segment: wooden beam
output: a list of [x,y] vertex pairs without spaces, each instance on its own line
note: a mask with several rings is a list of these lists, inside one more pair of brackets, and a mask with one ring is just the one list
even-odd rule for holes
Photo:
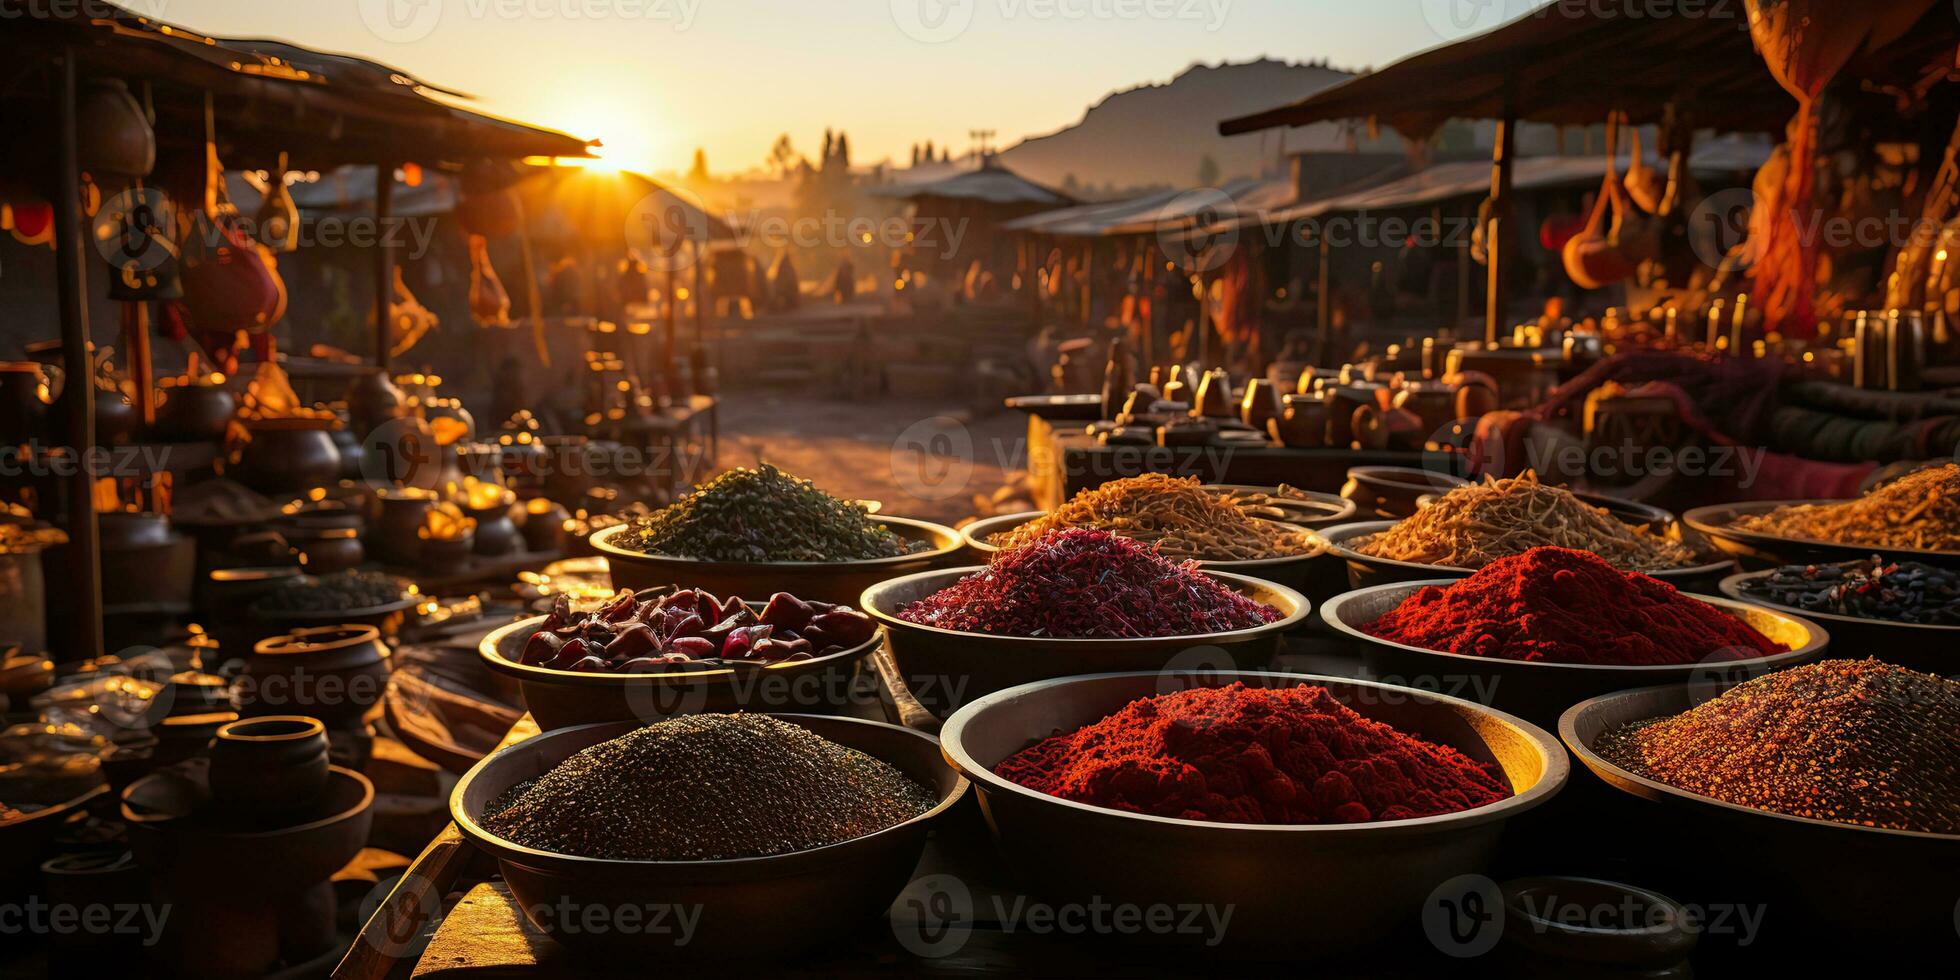
[[394,273],[394,259],[384,227],[391,213],[394,184],[393,173],[395,165],[386,159],[376,162],[375,208],[376,240],[373,261],[376,288],[375,309],[376,326],[374,356],[375,365],[386,375],[390,367],[391,351],[390,329]]
[[1507,110],[1498,125],[1493,152],[1490,223],[1486,235],[1488,279],[1485,336],[1486,343],[1497,343],[1509,300],[1508,277],[1509,244],[1512,233],[1512,193],[1516,127],[1515,89],[1506,96]]
[[93,475],[88,464],[95,441],[93,376],[87,308],[87,278],[83,252],[86,218],[81,209],[77,106],[77,57],[73,46],[64,49],[59,78],[58,136],[54,207],[58,305],[66,379],[66,446],[80,464],[67,481],[68,530],[70,555],[68,584],[78,619],[73,635],[79,646],[58,659],[94,658],[104,654],[99,529],[93,494]]

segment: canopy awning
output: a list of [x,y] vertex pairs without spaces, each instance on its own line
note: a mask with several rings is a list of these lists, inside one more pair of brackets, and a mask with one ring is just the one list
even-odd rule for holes
[[1068,195],[1035,182],[997,164],[989,163],[980,168],[940,179],[914,183],[902,183],[876,188],[871,192],[876,196],[913,201],[933,198],[971,201],[999,205],[1024,205],[1060,207],[1075,203]]
[[[215,37],[99,4],[57,6],[38,16],[9,18],[0,39],[0,57],[15,68],[51,62],[69,47],[76,51],[83,75],[151,83],[159,143],[202,143],[204,131],[204,95],[209,92],[217,110],[221,156],[228,165],[255,169],[269,166],[282,150],[295,168],[326,170],[348,163],[411,159],[427,167],[458,166],[477,159],[588,155],[587,142],[563,133],[506,120],[445,102],[466,97],[384,64],[274,40]],[[30,87],[15,87],[14,94],[31,100],[40,95]]]
[[[1743,3],[1704,5],[1700,16],[1689,16],[1685,7],[1673,16],[1630,16],[1622,6],[1585,0],[1559,0],[1485,33],[1431,49],[1286,106],[1223,121],[1218,130],[1225,135],[1339,119],[1377,119],[1411,138],[1425,138],[1450,118],[1506,118],[1508,108],[1516,119],[1563,125],[1596,125],[1617,109],[1636,124],[1659,122],[1670,102],[1687,112],[1697,127],[1731,131],[1779,131],[1796,110],[1795,100],[1776,82],[1753,45]],[[1941,55],[1950,67],[1960,24],[1949,5],[1938,4],[1903,40],[1855,59],[1847,74],[1885,84],[1911,85],[1936,66]]]

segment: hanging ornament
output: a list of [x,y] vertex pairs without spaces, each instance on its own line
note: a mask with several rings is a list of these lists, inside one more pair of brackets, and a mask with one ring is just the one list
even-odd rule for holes
[[469,305],[473,317],[480,326],[509,326],[510,297],[500,281],[488,255],[487,240],[481,235],[472,234],[468,237],[471,266],[471,282],[469,294]]
[[88,83],[77,104],[77,155],[82,167],[91,171],[135,177],[149,176],[156,163],[156,142],[153,127],[141,104],[120,79],[95,79]]
[[263,245],[275,252],[292,252],[298,249],[300,220],[299,212],[287,186],[287,153],[280,152],[277,168],[268,175],[267,184],[256,219],[256,237]]

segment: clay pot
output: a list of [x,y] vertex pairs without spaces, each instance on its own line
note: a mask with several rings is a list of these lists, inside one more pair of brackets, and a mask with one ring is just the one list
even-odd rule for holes
[[428,538],[420,540],[419,565],[426,570],[440,574],[457,571],[475,550],[475,533],[471,532],[455,538]]
[[1456,393],[1452,386],[1438,381],[1409,381],[1395,395],[1393,403],[1394,408],[1410,410],[1418,417],[1425,433],[1435,433],[1455,419]]
[[491,507],[467,510],[467,515],[476,521],[473,550],[474,554],[486,556],[502,556],[517,550],[522,539],[520,532],[511,515],[512,507],[507,504],[499,504]]
[[112,606],[147,604],[188,604],[195,579],[196,546],[192,539],[174,533],[164,515],[138,512],[114,512],[99,514],[102,582],[113,587]]
[[215,802],[257,814],[273,816],[310,808],[326,786],[329,772],[328,743],[323,724],[316,718],[294,715],[279,715],[240,720],[220,727],[210,751],[209,785]]
[[245,664],[245,680],[239,687],[245,713],[255,717],[283,714],[305,714],[337,729],[352,724],[381,699],[389,673],[388,652],[376,627],[346,625],[303,628],[259,641]]
[[141,418],[134,405],[120,389],[98,387],[95,393],[94,412],[97,443],[105,445],[116,445],[130,442],[141,428]]
[[1266,431],[1268,421],[1279,417],[1280,409],[1273,383],[1266,378],[1255,378],[1248,380],[1240,408],[1241,421],[1259,431]]
[[32,362],[0,362],[0,432],[8,433],[11,441],[23,443],[34,437],[45,436],[50,422],[51,401],[41,393],[46,378],[42,365]]
[[1269,433],[1286,448],[1322,448],[1328,444],[1329,412],[1326,400],[1316,395],[1290,394],[1283,396],[1283,413],[1268,423]]
[[421,550],[418,532],[430,510],[438,499],[434,491],[406,488],[377,490],[375,496],[380,508],[372,538],[377,559],[392,565],[412,565],[418,560]]
[[153,769],[170,766],[205,753],[219,728],[239,718],[238,712],[226,710],[197,714],[173,714],[163,719],[157,727],[157,744],[152,754]]
[[252,488],[267,493],[297,493],[323,486],[338,478],[341,461],[331,435],[321,421],[310,419],[267,419],[248,424],[251,438],[229,475]]
[[357,529],[350,527],[325,527],[321,528],[289,528],[283,533],[307,573],[315,575],[327,575],[357,567],[365,558],[365,549]]
[[1205,374],[1198,387],[1192,415],[1207,418],[1230,418],[1235,416],[1229,375],[1222,369],[1213,369]]
[[560,552],[565,546],[567,534],[563,524],[571,515],[561,504],[542,498],[537,498],[524,505],[521,531],[527,550],[534,552]]
[[345,396],[351,423],[359,433],[368,432],[390,420],[402,417],[406,412],[406,396],[383,369],[375,368],[364,372],[351,382]]
[[228,389],[219,384],[197,382],[160,389],[162,398],[157,410],[153,436],[160,441],[171,442],[219,441],[224,438],[228,424],[236,412],[236,400]]

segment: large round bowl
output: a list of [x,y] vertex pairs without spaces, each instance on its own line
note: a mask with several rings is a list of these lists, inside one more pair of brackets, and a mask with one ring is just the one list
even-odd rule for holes
[[[1329,552],[1347,563],[1350,586],[1356,589],[1394,583],[1466,578],[1474,573],[1476,569],[1418,563],[1384,558],[1362,553],[1353,546],[1358,540],[1387,531],[1396,525],[1396,521],[1370,521],[1347,524],[1317,532],[1327,542]],[[1723,577],[1734,571],[1734,562],[1727,558],[1709,564],[1644,572],[1652,577],[1665,581],[1683,591],[1712,591]]]
[[[1177,677],[1153,672],[1074,677],[1027,684],[980,698],[956,712],[940,733],[945,755],[975,786],[982,809],[1011,871],[1045,900],[1156,907],[1232,909],[1222,942],[1234,948],[1296,957],[1356,949],[1416,920],[1426,896],[1453,876],[1487,872],[1506,821],[1549,800],[1568,779],[1568,759],[1551,734],[1519,719],[1455,698],[1351,679],[1255,672],[1210,673]],[[993,774],[999,762],[1046,737],[1092,724],[1134,701],[1190,686],[1219,687],[1237,680],[1256,687],[1324,686],[1355,712],[1500,767],[1515,796],[1458,814],[1341,825],[1268,825],[1220,823],[1150,816],[1075,803],[1022,787]],[[1170,936],[1168,942],[1214,937]]]
[[[1884,829],[1800,817],[1723,802],[1628,772],[1599,754],[1594,747],[1603,734],[1626,725],[1680,714],[1697,704],[1698,691],[1677,685],[1618,692],[1580,702],[1563,713],[1557,731],[1569,749],[1607,788],[1615,804],[1591,827],[1600,840],[1619,841],[1626,859],[1642,862],[1656,877],[1681,879],[1675,896],[1691,903],[1758,903],[1769,912],[1768,924],[1802,929],[1808,924],[1920,943],[1932,941],[1954,948],[1956,903],[1960,901],[1960,836]],[[1814,942],[1814,931],[1793,937]]]
[[759,710],[793,710],[819,712],[845,704],[863,661],[882,642],[882,629],[864,643],[820,657],[765,666],[741,664],[645,674],[578,672],[523,664],[520,660],[523,648],[547,617],[537,616],[504,626],[486,635],[478,644],[479,658],[494,673],[515,680],[529,712],[544,730],[603,722],[632,721],[647,725],[664,717],[714,711]]
[[17,886],[26,886],[32,879],[32,871],[44,856],[42,852],[67,824],[70,818],[101,794],[108,791],[109,787],[105,782],[67,800],[31,811],[18,818],[0,822],[0,899],[13,897]]
[[[1644,502],[1587,491],[1572,491],[1573,497],[1591,506],[1604,510],[1621,523],[1664,536],[1675,526],[1677,518],[1671,511]],[[1427,494],[1418,499],[1418,508],[1426,507],[1440,499],[1442,494]]]
[[1782,501],[1761,501],[1694,508],[1682,515],[1684,523],[1710,540],[1716,548],[1738,560],[1745,570],[1764,569],[1793,564],[1819,564],[1865,559],[1877,555],[1889,561],[1914,561],[1947,568],[1960,568],[1960,552],[1951,552],[1877,547],[1779,536],[1738,529],[1732,525],[1739,519],[1760,515],[1784,506],[1803,504],[1849,503],[1845,500],[1786,500]]
[[[1283,499],[1287,505],[1284,510],[1298,511],[1298,515],[1285,518],[1283,522],[1307,528],[1323,528],[1355,520],[1358,506],[1354,501],[1338,495],[1297,489]],[[1279,487],[1236,484],[1205,484],[1201,489],[1217,492],[1259,493],[1277,497]]]
[[713,562],[645,553],[618,546],[612,541],[630,526],[621,524],[591,534],[590,545],[607,560],[614,587],[639,591],[669,586],[704,589],[721,596],[757,596],[785,590],[805,600],[850,604],[870,585],[893,577],[946,566],[963,544],[959,534],[950,528],[929,522],[880,515],[877,520],[903,539],[931,544],[930,550],[902,556],[846,562],[773,562],[761,563]]
[[1870,619],[1814,610],[1795,609],[1748,593],[1744,588],[1750,583],[1773,574],[1775,569],[1734,574],[1722,580],[1719,587],[1723,594],[1739,602],[1816,621],[1830,632],[1834,652],[1841,657],[1876,657],[1890,663],[1916,670],[1948,676],[1960,675],[1960,625],[1919,624]]
[[1555,726],[1564,710],[1578,701],[1604,693],[1657,684],[1696,684],[1714,693],[1770,670],[1805,663],[1822,655],[1832,639],[1823,628],[1805,618],[1741,602],[1705,596],[1693,596],[1737,617],[1788,649],[1784,653],[1733,660],[1708,660],[1682,665],[1656,666],[1616,666],[1519,661],[1426,649],[1389,641],[1364,632],[1362,627],[1382,617],[1415,592],[1430,585],[1447,587],[1461,580],[1442,579],[1425,582],[1393,583],[1345,593],[1319,608],[1321,616],[1330,627],[1359,647],[1369,676],[1379,681],[1450,693],[1508,712],[1547,727]]
[[[905,887],[922,853],[929,827],[964,795],[968,783],[942,759],[933,738],[897,726],[860,720],[787,714],[774,716],[890,764],[935,793],[938,803],[925,814],[873,834],[819,848],[769,857],[700,861],[634,861],[571,856],[525,847],[490,834],[480,823],[487,805],[517,783],[540,776],[581,749],[635,730],[638,722],[617,722],[564,729],[525,740],[487,756],[462,777],[451,797],[450,810],[457,827],[478,847],[494,857],[519,906],[536,926],[576,952],[600,954],[658,953],[664,959],[709,960],[777,958],[837,941],[886,909]],[[556,932],[553,920],[570,910],[675,909],[695,919],[689,934],[645,928]]]
[[1221,583],[1282,613],[1279,620],[1247,629],[1195,635],[1114,639],[1062,639],[1003,636],[952,630],[913,623],[898,617],[899,610],[985,568],[981,566],[919,573],[872,586],[864,591],[860,608],[884,624],[898,671],[920,703],[942,718],[970,700],[1026,682],[1080,674],[1135,670],[1156,670],[1180,664],[1192,667],[1261,667],[1277,654],[1282,634],[1306,621],[1311,603],[1297,591],[1275,583],[1228,573],[1206,573]]
[[[1252,577],[1280,584],[1304,593],[1309,589],[1316,560],[1324,557],[1325,551],[1317,549],[1306,554],[1247,560],[1198,560],[1199,567],[1206,572],[1222,572]],[[1011,531],[1044,515],[1044,511],[1032,511],[981,520],[967,526],[961,533],[968,552],[977,560],[988,563],[1002,549],[988,540],[992,536]],[[1313,537],[1313,532],[1303,527],[1289,527]]]

